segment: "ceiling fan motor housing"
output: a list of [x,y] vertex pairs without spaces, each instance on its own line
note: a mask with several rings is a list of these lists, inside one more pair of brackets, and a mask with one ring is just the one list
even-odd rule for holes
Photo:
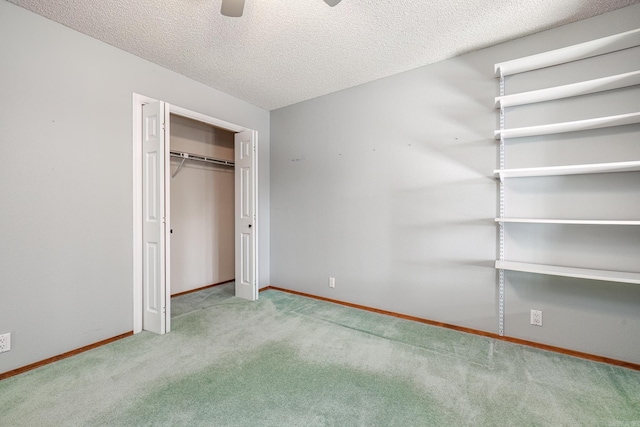
[[[232,17],[241,17],[243,13],[244,6],[245,0],[222,0],[221,10],[221,14],[225,16]],[[324,0],[325,3],[331,7],[335,6],[342,0]]]

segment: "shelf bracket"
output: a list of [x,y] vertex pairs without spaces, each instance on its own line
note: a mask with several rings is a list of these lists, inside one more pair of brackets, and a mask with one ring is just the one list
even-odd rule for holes
[[174,177],[181,171],[182,167],[183,167],[188,155],[186,155],[186,156],[182,158],[181,162],[178,167],[172,175],[172,178],[176,178]]

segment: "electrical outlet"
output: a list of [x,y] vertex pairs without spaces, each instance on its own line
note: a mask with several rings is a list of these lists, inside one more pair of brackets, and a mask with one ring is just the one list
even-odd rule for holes
[[530,317],[530,321],[531,325],[539,326],[542,327],[542,311],[540,310],[531,310]]
[[5,334],[1,334],[0,337],[0,353],[8,351],[11,349],[11,336],[10,332]]
[[335,277],[329,277],[329,287],[331,288],[335,288]]

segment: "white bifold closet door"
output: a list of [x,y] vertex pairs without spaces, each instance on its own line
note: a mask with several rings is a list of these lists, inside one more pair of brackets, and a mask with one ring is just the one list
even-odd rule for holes
[[166,198],[169,153],[166,138],[166,126],[169,122],[169,113],[167,105],[162,102],[154,102],[143,106],[142,135],[143,177],[142,181],[143,213],[143,329],[160,334],[164,334],[170,330],[170,316],[166,316],[169,301],[167,294],[167,280],[168,252],[166,242],[166,229],[168,213],[168,204]]
[[257,214],[256,209],[257,203],[256,180],[257,167],[256,162],[256,145],[257,139],[255,131],[245,131],[235,134],[235,185],[236,199],[235,216],[236,242],[235,246],[236,256],[235,289],[235,296],[250,300],[258,299],[257,276],[257,230]]

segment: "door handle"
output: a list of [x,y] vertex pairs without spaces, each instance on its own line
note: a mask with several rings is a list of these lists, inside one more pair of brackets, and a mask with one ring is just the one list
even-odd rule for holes
[[248,227],[251,228],[252,226],[252,224],[249,224]]

